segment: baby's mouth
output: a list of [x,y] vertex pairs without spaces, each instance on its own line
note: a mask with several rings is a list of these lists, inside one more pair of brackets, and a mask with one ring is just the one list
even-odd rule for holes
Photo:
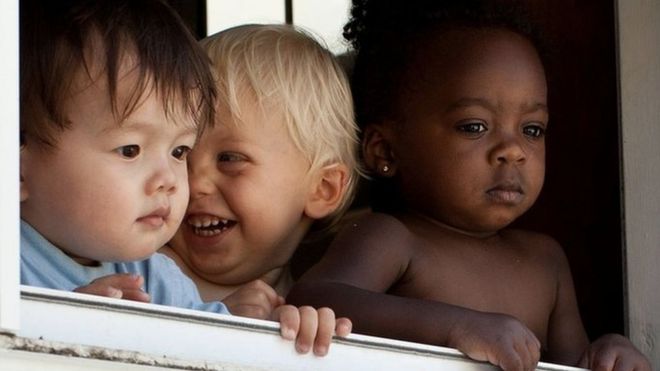
[[212,236],[220,234],[234,226],[237,222],[232,220],[224,219],[210,215],[191,215],[186,220],[187,224],[191,227],[192,231],[195,235],[206,237]]
[[521,202],[523,198],[525,193],[522,188],[518,183],[512,182],[505,183],[499,184],[492,188],[486,191],[486,194],[493,200],[497,202],[508,204],[515,204]]

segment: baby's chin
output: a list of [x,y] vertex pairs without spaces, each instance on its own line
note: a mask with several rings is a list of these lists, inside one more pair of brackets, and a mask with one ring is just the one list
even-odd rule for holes
[[231,257],[224,256],[219,259],[199,259],[193,255],[187,264],[194,273],[205,280],[211,283],[222,286],[229,286],[242,285],[253,281],[262,278],[261,269],[253,264],[249,259],[239,259],[235,256]]
[[198,270],[194,270],[197,274],[205,280],[215,285],[228,288],[245,285],[255,280],[261,277],[256,277],[251,279],[251,275],[240,274],[238,275],[233,272],[227,272],[220,270],[207,269],[203,271]]
[[147,259],[154,255],[159,249],[167,243],[171,235],[169,234],[148,241],[144,241],[138,244],[129,242],[121,243],[112,250],[108,249],[107,251],[115,251],[115,253],[101,261],[120,262],[124,262],[139,261]]
[[131,251],[129,251],[123,254],[119,254],[105,261],[118,262],[128,262],[139,261],[147,259],[154,255],[159,249],[161,245],[156,246],[149,244],[151,245],[137,247]]

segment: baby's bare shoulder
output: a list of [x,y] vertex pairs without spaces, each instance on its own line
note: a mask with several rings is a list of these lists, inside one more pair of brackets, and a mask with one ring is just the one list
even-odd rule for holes
[[386,254],[396,258],[407,259],[408,251],[413,244],[414,239],[412,234],[403,222],[391,215],[381,213],[369,212],[358,217],[345,224],[331,245],[331,249],[336,250],[354,255],[381,255]]
[[397,218],[392,215],[378,212],[366,212],[354,219],[354,223],[362,223],[394,227],[395,228],[405,228],[405,225]]
[[330,246],[320,262],[310,269],[303,278],[307,280],[326,280],[344,283],[378,292],[384,292],[403,275],[409,265],[410,257],[410,234],[405,226],[394,217],[386,214],[374,213],[369,212],[356,218],[345,224]]
[[348,233],[359,236],[360,239],[369,238],[388,241],[386,240],[394,239],[399,242],[403,239],[407,239],[411,237],[411,233],[404,223],[392,215],[374,212],[370,212],[360,216],[344,226],[342,233]]

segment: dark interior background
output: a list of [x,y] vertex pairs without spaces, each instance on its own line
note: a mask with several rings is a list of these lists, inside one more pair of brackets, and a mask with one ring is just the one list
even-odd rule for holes
[[623,253],[619,143],[620,134],[618,105],[614,0],[536,0],[529,2],[530,10],[537,19],[550,45],[546,68],[549,82],[550,126],[547,139],[547,170],[545,187],[537,204],[518,222],[519,226],[547,233],[559,241],[564,248],[571,265],[578,299],[585,327],[592,338],[608,332],[624,333]]
[[[549,234],[559,241],[565,250],[571,265],[583,320],[591,338],[610,332],[624,333],[624,301],[620,185],[619,137],[615,35],[614,0],[529,0],[526,4],[540,27],[549,45],[546,67],[549,83],[550,127],[547,138],[547,170],[545,187],[535,206],[517,222],[516,226]],[[206,36],[206,0],[168,0],[177,9],[199,38]],[[320,256],[324,243],[317,243],[301,247],[293,262],[294,274],[300,274]],[[365,205],[365,189],[356,200],[355,207]]]

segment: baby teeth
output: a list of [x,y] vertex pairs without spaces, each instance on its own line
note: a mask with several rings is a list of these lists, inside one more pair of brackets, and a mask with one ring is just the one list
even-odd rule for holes
[[202,216],[192,216],[187,219],[187,224],[191,226],[194,234],[200,236],[207,237],[217,235],[228,229],[234,223],[230,220],[208,215]]
[[197,229],[197,227],[194,231],[195,234],[206,237],[214,235],[221,233],[222,230],[209,230]]
[[221,219],[217,217],[205,216],[199,217],[192,217],[188,218],[187,223],[192,226],[198,228],[208,227],[213,226],[219,226],[220,224],[225,225],[227,224],[228,220],[224,219]]

